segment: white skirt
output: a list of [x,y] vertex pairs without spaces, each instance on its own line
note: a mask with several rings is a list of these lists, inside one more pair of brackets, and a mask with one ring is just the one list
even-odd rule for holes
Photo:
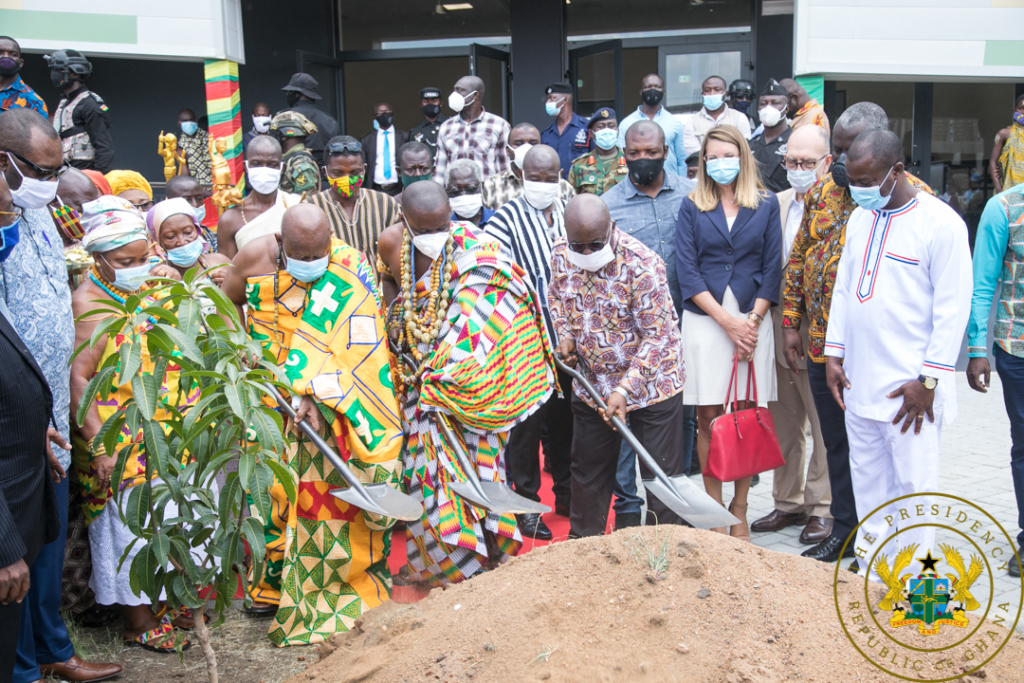
[[[687,379],[683,395],[684,405],[725,405],[736,346],[723,328],[708,315],[703,315],[684,310],[681,323],[684,357],[686,361]],[[770,309],[758,329],[758,340],[752,363],[740,362],[738,367],[739,399],[744,400],[746,396],[747,370],[749,365],[754,365],[758,406],[767,407],[768,401],[776,401],[776,385],[774,332]],[[748,316],[741,311],[731,288],[727,288],[722,301],[723,308],[734,317],[744,319]]]

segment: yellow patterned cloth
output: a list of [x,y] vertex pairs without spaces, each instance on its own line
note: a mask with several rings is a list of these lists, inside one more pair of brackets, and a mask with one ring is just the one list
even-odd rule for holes
[[[328,271],[312,285],[301,284],[284,272],[253,277],[247,281],[250,336],[263,342],[280,361],[295,393],[315,397],[325,419],[323,434],[362,482],[398,484],[397,467],[402,438],[377,291],[370,268],[361,252],[333,239]],[[323,642],[333,633],[348,630],[363,612],[389,599],[391,580],[387,564],[392,520],[362,511],[330,495],[330,491],[347,486],[325,457],[303,440],[289,445],[287,458],[298,492],[297,504],[285,514],[276,499],[274,516],[287,518],[280,576],[279,609],[269,630],[270,639],[280,646]],[[273,320],[277,308],[276,331]]]
[[1011,133],[1005,142],[998,161],[1003,188],[1008,189],[1024,182],[1024,125],[1015,123],[1010,126]]

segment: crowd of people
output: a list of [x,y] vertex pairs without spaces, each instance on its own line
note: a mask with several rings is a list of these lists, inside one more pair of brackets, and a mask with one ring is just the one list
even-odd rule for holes
[[[72,353],[96,334],[102,302],[145,296],[153,277],[181,278],[193,267],[235,303],[239,322],[281,367],[298,399],[297,417],[331,440],[366,483],[388,482],[422,503],[422,517],[403,527],[407,562],[400,579],[436,586],[468,580],[519,553],[525,538],[552,539],[540,514],[497,514],[464,501],[451,487],[467,477],[452,449],[465,450],[478,475],[538,502],[543,468],[550,469],[556,514],[569,517],[570,538],[593,536],[617,529],[646,524],[687,522],[636,482],[653,476],[611,423],[621,418],[670,477],[707,470],[714,421],[729,410],[758,406],[771,411],[785,464],[773,472],[774,511],[747,524],[748,476],[735,480],[728,503],[722,481],[705,474],[704,489],[739,521],[715,530],[749,543],[752,534],[799,525],[806,557],[826,562],[863,554],[873,537],[842,547],[865,513],[899,496],[938,489],[940,430],[956,415],[955,364],[969,324],[970,386],[984,392],[989,386],[987,323],[996,283],[1003,280],[993,346],[1013,429],[1013,475],[1024,528],[1024,350],[1017,334],[1024,177],[1024,103],[1000,141],[999,177],[1007,188],[984,208],[973,265],[965,224],[925,183],[906,172],[904,149],[881,106],[853,103],[834,123],[797,81],[768,79],[758,94],[752,83],[711,76],[702,83],[702,107],[684,123],[664,108],[664,80],[652,73],[640,82],[641,105],[622,119],[609,106],[580,117],[569,84],[553,83],[544,92],[550,125],[506,121],[483,107],[486,83],[469,75],[455,82],[443,116],[441,88],[419,91],[424,119],[410,131],[397,130],[390,103],[374,106],[373,131],[360,138],[338,134],[337,123],[319,109],[316,79],[300,72],[284,88],[288,109],[256,105],[245,139],[245,197],[218,217],[206,210],[211,180],[211,142],[188,108],[178,113],[183,160],[158,197],[141,173],[113,167],[107,107],[85,84],[92,66],[73,49],[47,56],[54,86],[66,94],[53,118],[17,72],[23,62],[16,41],[0,37],[0,414],[0,681],[100,680],[120,673],[118,664],[85,662],[76,655],[60,613],[62,600],[88,624],[112,623],[112,607],[123,607],[125,645],[172,653],[174,632],[194,627],[191,611],[135,595],[128,577],[134,538],[116,507],[126,496],[110,488],[116,461],[95,438],[107,416],[133,397],[130,382],[102,402],[84,391],[100,364],[120,352],[120,337]],[[264,525],[263,573],[250,577],[250,612],[272,618],[268,636],[280,646],[321,642],[388,597],[392,580],[387,554],[396,522],[324,495],[340,482],[328,460],[306,441],[288,443],[286,460],[306,494],[291,502],[278,482],[270,490],[274,509]],[[122,490],[145,481],[144,453],[137,449],[119,474]],[[555,358],[581,371],[600,394],[594,397],[556,365]],[[184,410],[196,399],[171,389]],[[144,350],[139,372],[153,370]]]

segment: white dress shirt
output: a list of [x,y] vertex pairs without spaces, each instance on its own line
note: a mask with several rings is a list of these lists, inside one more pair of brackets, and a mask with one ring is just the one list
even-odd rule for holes
[[794,192],[788,212],[786,224],[784,228],[783,251],[783,268],[789,261],[789,256],[800,228],[804,213],[804,202],[802,196],[799,200]]
[[[393,125],[387,129],[378,129],[376,143],[376,156],[374,170],[373,182],[378,185],[389,185],[398,182],[398,171],[396,163],[396,139],[394,126]],[[391,173],[390,177],[384,176],[384,152],[385,134],[386,132],[389,148],[390,169]]]
[[751,135],[750,122],[746,115],[726,105],[724,110],[716,120],[703,107],[689,118],[684,126],[683,142],[687,156],[699,151],[705,136],[710,129],[717,125],[731,125],[739,129],[745,139],[750,139]]

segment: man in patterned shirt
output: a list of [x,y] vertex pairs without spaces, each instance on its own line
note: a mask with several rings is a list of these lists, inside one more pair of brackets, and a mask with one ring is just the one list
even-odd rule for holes
[[44,102],[35,91],[22,80],[19,73],[24,63],[20,50],[20,46],[12,37],[0,36],[0,111],[6,111],[10,109],[23,108],[31,109],[48,118],[48,112]]
[[455,84],[454,91],[449,97],[449,106],[459,114],[443,123],[438,131],[436,152],[435,181],[443,186],[445,168],[449,162],[462,158],[474,159],[482,165],[485,179],[505,171],[508,166],[504,143],[510,131],[510,124],[499,116],[485,111],[483,105],[485,90],[484,82],[477,76],[465,76]]
[[[482,198],[484,207],[496,211],[505,204],[523,195],[523,167],[526,154],[535,146],[541,144],[539,130],[531,123],[519,123],[509,131],[506,147],[506,152],[510,162],[508,170],[486,179],[482,187]],[[568,202],[576,193],[572,185],[562,177],[559,181],[559,198]]]
[[[597,408],[591,396],[574,382],[572,404],[577,442],[571,468],[570,536],[590,536],[604,534],[617,468],[622,437],[610,426],[611,413],[625,421],[628,411],[631,427],[669,476],[683,475],[683,415],[682,394],[685,378],[681,336],[663,261],[649,248],[616,228],[604,202],[595,196],[581,195],[568,202],[565,215],[566,236],[555,243],[552,252],[552,278],[548,293],[548,303],[559,338],[559,355],[573,366],[580,357],[583,373],[604,396],[609,414]],[[648,524],[680,524],[683,520],[653,496],[648,496]],[[654,477],[641,461],[643,478]]]
[[[837,269],[845,241],[847,221],[856,206],[850,193],[846,169],[846,154],[856,137],[866,130],[878,128],[888,129],[888,119],[883,109],[875,103],[861,102],[850,106],[836,122],[832,139],[833,164],[830,172],[806,193],[803,218],[785,272],[783,334],[787,364],[794,373],[799,374],[797,358],[804,359],[804,350],[799,332],[803,319],[807,319],[809,338],[807,372],[826,450],[832,498],[830,511],[834,521],[831,534],[820,543],[801,554],[826,562],[836,561],[848,536],[858,523],[849,465],[849,447],[844,414],[831,395],[826,382],[824,346],[828,316]],[[905,177],[913,185],[931,193],[925,184],[908,173]],[[844,557],[852,557],[854,549],[850,543]]]

